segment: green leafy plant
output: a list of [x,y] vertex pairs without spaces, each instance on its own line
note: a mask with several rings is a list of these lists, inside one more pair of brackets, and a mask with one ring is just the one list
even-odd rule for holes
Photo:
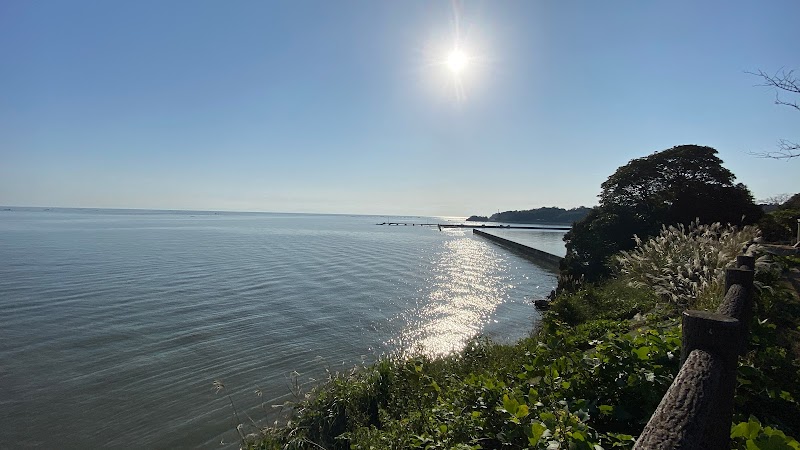
[[551,321],[556,320],[571,325],[577,325],[591,320],[604,319],[611,320],[630,319],[638,313],[644,314],[653,309],[658,302],[658,298],[653,292],[631,284],[623,280],[610,280],[602,284],[587,284],[572,292],[562,294],[552,303],[549,314]]
[[732,448],[747,450],[800,450],[800,443],[792,437],[787,436],[781,431],[768,426],[762,426],[761,422],[756,418],[751,416],[747,422],[742,422],[733,425],[731,430]]
[[[634,287],[625,279],[587,285],[558,299],[537,333],[512,345],[499,345],[479,336],[461,351],[438,359],[422,355],[386,356],[373,365],[334,375],[295,403],[292,418],[283,426],[263,429],[259,438],[247,441],[249,448],[272,449],[524,449],[566,449],[631,448],[676,375],[680,350],[681,332],[675,308],[659,308],[652,288]],[[800,305],[780,287],[775,272],[762,271],[757,279],[770,288],[759,291],[756,317],[751,328],[750,351],[740,359],[732,441],[736,448],[794,448],[797,427],[800,372],[788,332],[800,326]]]

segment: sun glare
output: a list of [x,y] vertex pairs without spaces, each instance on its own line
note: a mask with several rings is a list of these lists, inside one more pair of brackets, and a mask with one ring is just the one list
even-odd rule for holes
[[462,51],[458,49],[454,49],[448,54],[447,58],[446,63],[451,72],[455,75],[461,74],[466,67],[468,63],[468,58],[466,54]]
[[484,36],[478,34],[474,21],[464,21],[461,0],[452,0],[452,13],[451,28],[432,35],[423,51],[425,72],[435,84],[435,87],[448,96],[452,93],[458,103],[464,102],[467,98],[467,91],[475,89],[485,73],[488,61]]

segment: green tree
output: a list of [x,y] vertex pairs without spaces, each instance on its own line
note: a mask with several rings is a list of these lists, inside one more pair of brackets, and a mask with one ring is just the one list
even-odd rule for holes
[[764,215],[759,222],[759,227],[762,231],[762,235],[767,241],[774,242],[793,242],[797,228],[797,219],[800,219],[800,192],[789,198],[775,209]]
[[681,145],[634,160],[621,167],[603,183],[599,206],[584,219],[574,224],[573,229],[564,236],[568,253],[562,265],[562,274],[577,278],[582,276],[590,282],[609,275],[608,259],[620,250],[628,250],[634,247],[633,235],[645,238],[657,234],[662,225],[687,224],[698,218],[701,223],[722,222],[736,225],[756,223],[763,213],[744,184],[734,184],[735,176],[723,166],[714,148],[695,145]]

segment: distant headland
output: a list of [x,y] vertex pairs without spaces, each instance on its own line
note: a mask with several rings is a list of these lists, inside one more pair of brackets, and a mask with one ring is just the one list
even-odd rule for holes
[[493,222],[518,223],[572,223],[581,220],[590,212],[592,208],[581,206],[576,208],[566,209],[555,207],[545,207],[527,210],[499,212],[488,217],[487,216],[473,215],[465,220],[470,221]]

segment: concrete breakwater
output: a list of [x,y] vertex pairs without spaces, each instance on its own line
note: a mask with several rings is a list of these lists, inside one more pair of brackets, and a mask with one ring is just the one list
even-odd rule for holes
[[545,267],[551,269],[558,271],[560,263],[563,258],[526,245],[493,235],[477,229],[473,229],[473,233],[480,236],[488,239],[505,247],[515,251],[521,254],[532,261]]
[[446,228],[465,228],[500,229],[516,229],[539,230],[560,230],[567,231],[571,229],[571,226],[546,225],[535,225],[531,226],[519,225],[489,225],[483,224],[479,225],[469,224],[449,224],[427,223],[395,222],[384,222],[375,224],[380,226],[384,225],[393,226],[429,226],[438,227],[440,230]]

